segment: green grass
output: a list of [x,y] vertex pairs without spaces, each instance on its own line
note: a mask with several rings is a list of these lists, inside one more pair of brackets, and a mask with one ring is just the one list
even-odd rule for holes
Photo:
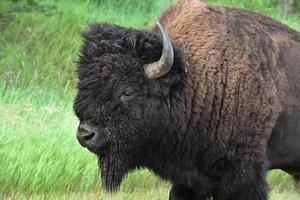
[[[96,199],[101,200],[131,199],[135,200],[144,199],[160,200],[167,198],[170,185],[162,181],[146,170],[135,171],[126,177],[119,193],[112,195],[103,191],[99,177],[96,158],[77,143],[75,135],[78,123],[72,111],[72,100],[75,93],[76,78],[75,73],[75,63],[81,40],[79,32],[87,29],[89,23],[99,21],[114,23],[127,27],[144,28],[152,24],[160,12],[175,0],[149,0],[145,1],[133,0],[120,1],[114,0],[59,1],[53,0],[29,1],[21,0],[17,1],[4,0],[0,2],[0,124],[0,199]],[[300,21],[295,15],[282,19],[279,13],[279,8],[270,7],[268,1],[258,0],[208,0],[212,3],[221,4],[230,6],[234,5],[259,11],[282,21],[295,29],[300,31]],[[276,170],[267,176],[272,189],[271,200],[295,200],[300,199],[300,195],[297,193],[289,176]]]

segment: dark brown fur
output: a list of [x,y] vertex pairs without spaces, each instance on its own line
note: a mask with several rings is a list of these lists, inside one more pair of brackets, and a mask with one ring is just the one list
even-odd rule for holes
[[[183,49],[187,56],[187,70],[191,80],[190,87],[186,87],[188,96],[192,96],[192,101],[186,105],[191,111],[186,114],[186,123],[191,119],[201,119],[201,124],[205,125],[207,132],[213,132],[217,143],[225,149],[235,155],[239,154],[243,159],[258,162],[263,162],[265,151],[265,143],[272,131],[276,131],[275,124],[279,115],[291,116],[300,113],[300,34],[284,25],[260,14],[241,9],[208,6],[195,0],[187,0],[170,8],[162,14],[159,20],[163,23],[173,41]],[[233,141],[244,147],[239,150],[235,145],[230,143]],[[293,123],[300,123],[300,119],[289,120]],[[292,133],[299,135],[299,128]],[[287,135],[289,130],[281,130]],[[193,122],[197,127],[197,120]],[[270,160],[271,166],[274,161]]]

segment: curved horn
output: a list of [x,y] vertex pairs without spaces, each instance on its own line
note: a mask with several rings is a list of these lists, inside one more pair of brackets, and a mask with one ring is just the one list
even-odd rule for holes
[[173,64],[174,56],[172,44],[170,39],[169,38],[167,33],[163,27],[158,21],[157,23],[156,23],[160,31],[163,38],[163,48],[161,58],[157,61],[153,63],[147,64],[144,66],[144,70],[146,75],[149,79],[155,79],[163,76],[169,72]]

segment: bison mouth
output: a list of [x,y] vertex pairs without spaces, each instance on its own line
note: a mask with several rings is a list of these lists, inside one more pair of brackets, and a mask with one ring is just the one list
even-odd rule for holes
[[123,178],[127,171],[123,161],[115,155],[102,152],[98,154],[98,159],[99,167],[101,175],[101,179],[104,186],[107,191],[114,192],[118,190],[122,181]]

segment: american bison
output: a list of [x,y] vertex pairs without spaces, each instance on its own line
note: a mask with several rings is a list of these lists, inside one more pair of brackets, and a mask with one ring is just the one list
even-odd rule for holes
[[170,194],[170,200],[196,199],[203,200],[211,197],[215,200],[266,200],[268,191],[264,173],[268,167],[266,146],[272,132],[283,134],[290,132],[296,134],[300,129],[292,124],[299,123],[300,105],[300,34],[284,25],[260,14],[246,10],[205,5],[197,0],[186,0],[172,6],[162,13],[156,26],[149,30],[137,30],[104,23],[92,25],[88,32],[83,33],[84,40],[77,71],[79,80],[78,91],[74,104],[74,110],[80,121],[77,137],[82,145],[98,155],[102,179],[107,189],[113,191],[117,190],[125,174],[135,168],[146,167],[164,179],[172,183]]

